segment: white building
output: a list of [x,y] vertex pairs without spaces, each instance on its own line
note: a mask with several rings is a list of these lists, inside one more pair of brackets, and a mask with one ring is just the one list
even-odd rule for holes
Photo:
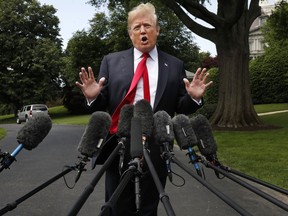
[[[255,59],[256,57],[261,56],[264,52],[264,48],[263,35],[261,31],[261,28],[267,19],[271,14],[275,6],[275,4],[271,4],[268,0],[264,0],[260,3],[261,9],[261,15],[257,18],[255,19],[250,28],[249,37],[249,41],[250,57],[251,59]],[[279,1],[273,1],[276,3]]]

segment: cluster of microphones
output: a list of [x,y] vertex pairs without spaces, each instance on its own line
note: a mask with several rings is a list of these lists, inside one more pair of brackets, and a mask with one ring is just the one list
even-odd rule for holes
[[[118,144],[106,161],[79,198],[68,215],[77,215],[83,205],[93,191],[94,188],[103,174],[115,158],[119,158],[119,173],[125,175],[135,183],[135,201],[136,209],[140,211],[141,207],[141,201],[139,179],[141,176],[143,162],[147,163],[165,208],[167,215],[175,215],[166,193],[159,183],[159,180],[150,159],[149,152],[149,148],[151,144],[159,146],[162,158],[165,163],[168,179],[173,182],[171,163],[175,163],[181,168],[224,201],[235,210],[242,215],[252,215],[205,180],[203,164],[208,168],[212,168],[219,179],[221,175],[236,182],[288,212],[288,206],[284,203],[265,193],[245,181],[241,180],[244,178],[275,190],[284,194],[288,195],[288,191],[260,180],[252,177],[221,164],[217,157],[217,147],[209,121],[204,115],[198,114],[190,118],[186,115],[182,114],[175,115],[173,118],[166,112],[161,110],[154,113],[149,103],[145,100],[141,100],[132,105],[124,105],[120,113],[118,128],[117,133],[112,136],[117,136]],[[78,145],[77,149],[81,154],[78,163],[59,174],[29,193],[0,210],[0,215],[12,210],[19,204],[31,196],[66,174],[71,171],[77,171],[75,179],[75,183],[78,181],[88,161],[91,161],[92,170],[95,168],[97,159],[103,148],[111,138],[109,131],[112,122],[111,117],[107,112],[101,111],[97,111],[92,114]],[[16,159],[17,154],[23,149],[31,150],[38,146],[47,135],[52,127],[52,123],[50,117],[46,115],[39,115],[34,117],[24,125],[18,133],[17,138],[19,145],[11,154],[0,151],[0,172],[8,168]],[[181,150],[186,150],[190,162],[195,169],[191,169],[184,164],[175,157],[173,150],[175,144],[177,144]],[[126,183],[120,184],[108,204],[103,206],[100,215],[109,215],[106,206],[114,205],[123,189]],[[126,167],[123,163],[128,154],[129,156],[128,170],[122,170]],[[242,179],[236,177],[238,176],[242,177]]]

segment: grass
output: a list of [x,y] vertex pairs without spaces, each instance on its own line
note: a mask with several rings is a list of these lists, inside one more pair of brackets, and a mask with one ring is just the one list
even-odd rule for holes
[[222,164],[229,166],[244,173],[265,181],[279,186],[288,189],[288,163],[287,159],[288,155],[288,113],[283,113],[260,117],[266,123],[280,126],[283,128],[272,130],[243,132],[229,131],[214,131],[215,140],[216,140],[218,148],[218,157]]
[[[263,116],[260,117],[266,124],[280,126],[280,129],[247,132],[241,131],[214,131],[215,140],[216,140],[218,148],[218,157],[222,164],[268,182],[283,188],[288,189],[288,164],[287,160],[288,154],[288,112],[286,113],[282,113]],[[49,108],[49,111],[53,124],[78,124],[85,125],[89,122],[90,115],[81,115],[77,116],[69,115],[68,111],[62,106]],[[288,110],[288,104],[268,104],[264,105],[256,105],[255,109],[257,113],[271,112],[272,111]],[[12,115],[7,115],[3,116],[0,116],[0,123],[16,123],[16,118]],[[0,139],[5,136],[5,132],[0,126]]]
[[257,113],[261,113],[275,111],[288,110],[288,103],[283,103],[285,104],[271,104],[255,105],[254,107]]

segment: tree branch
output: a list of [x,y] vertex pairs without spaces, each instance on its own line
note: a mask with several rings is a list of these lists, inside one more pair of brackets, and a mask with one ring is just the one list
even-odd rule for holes
[[174,11],[174,12],[177,16],[184,24],[187,28],[188,28],[194,33],[198,35],[215,43],[216,39],[216,33],[215,29],[206,27],[192,20],[190,16],[187,15],[187,14],[180,6],[175,0],[162,0],[163,3],[167,5],[170,9]]
[[259,16],[261,15],[261,7],[259,5],[259,0],[251,0],[248,13],[247,25],[250,29],[250,27],[255,19]]
[[196,3],[190,0],[179,0],[175,2],[177,2],[183,7],[191,14],[197,18],[201,19],[206,22],[215,27],[216,28],[221,25],[222,25],[224,21],[225,20],[220,17],[206,9],[207,8],[198,3]]
[[227,1],[228,0],[218,0],[218,8],[217,15],[224,18],[222,19],[225,19],[225,24],[228,28],[235,24],[240,18],[242,15],[245,9],[245,5],[247,2],[247,0],[230,0],[228,4]]

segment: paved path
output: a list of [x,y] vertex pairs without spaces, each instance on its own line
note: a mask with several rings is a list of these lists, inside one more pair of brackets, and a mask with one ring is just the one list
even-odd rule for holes
[[[10,170],[4,170],[0,174],[0,210],[8,204],[18,199],[56,175],[62,172],[65,165],[73,166],[77,161],[78,152],[77,147],[84,130],[84,126],[73,126],[53,125],[49,134],[39,146],[31,151],[23,150],[17,155],[17,161],[10,166]],[[66,216],[82,193],[84,189],[91,181],[99,170],[101,166],[97,166],[95,170],[90,170],[90,166],[87,166],[87,171],[82,174],[79,180],[73,189],[68,189],[65,184],[63,178],[56,181],[38,193],[18,205],[18,207],[4,215],[11,216]],[[191,216],[195,215],[216,216],[235,216],[239,215],[238,213],[179,167],[173,163],[172,170],[185,179],[185,185],[182,187],[176,187],[168,181],[165,190],[169,197],[172,206],[177,216]],[[288,215],[287,212],[230,180],[226,178],[221,180],[217,179],[212,170],[204,167],[207,181],[247,211],[256,216],[281,216]],[[78,215],[83,216],[98,215],[104,202],[104,177],[102,177],[93,192],[85,203]],[[0,125],[7,129],[7,135],[4,139],[0,141],[0,148],[11,153],[17,147],[16,136],[18,131],[23,125],[12,124],[10,125]],[[184,164],[190,167],[194,171],[193,167],[189,162],[185,152],[174,147],[175,156]],[[265,190],[271,195],[283,201],[288,205],[287,197],[271,190]],[[73,185],[76,174],[74,171],[64,176],[69,185]],[[159,205],[159,216],[163,216],[167,215],[161,202]],[[182,179],[174,175],[173,178],[175,184],[182,184]]]
[[279,111],[268,112],[262,113],[258,113],[259,116],[269,115],[274,114],[283,113],[288,112],[288,110],[283,110]]

